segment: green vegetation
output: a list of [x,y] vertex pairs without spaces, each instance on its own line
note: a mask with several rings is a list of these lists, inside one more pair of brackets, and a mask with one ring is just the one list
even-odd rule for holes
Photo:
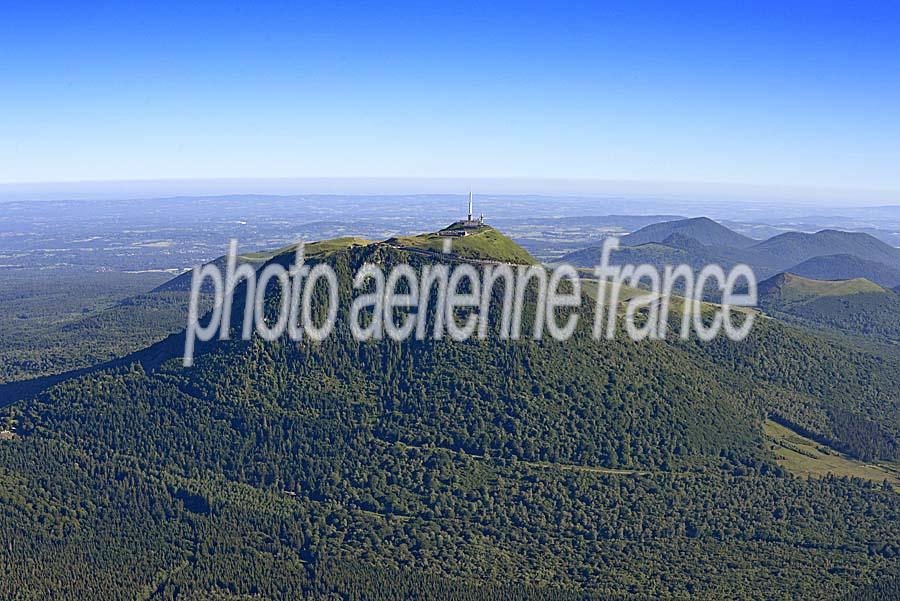
[[771,444],[771,448],[779,464],[792,473],[806,478],[813,477],[833,476],[858,478],[875,482],[887,481],[900,493],[900,467],[895,464],[871,464],[855,460],[837,451],[803,436],[787,427],[768,418],[765,423],[765,433]]
[[839,296],[848,296],[858,294],[882,294],[886,292],[883,288],[863,278],[857,278],[846,280],[827,281],[810,279],[787,273],[783,273],[759,284],[759,295],[776,297],[783,306],[788,306],[794,303],[802,303],[824,297]]
[[[9,284],[0,296],[4,310],[0,315],[0,383],[26,380],[93,366],[133,353],[182,330],[187,320],[190,283],[193,274],[189,271],[163,283],[149,292],[145,291],[169,275],[162,273],[127,274],[86,272],[61,276],[51,272],[42,277],[31,277],[24,281],[10,279]],[[369,240],[353,237],[344,237],[307,244],[304,251],[308,257],[320,259],[339,251],[371,244]],[[276,256],[293,255],[296,245],[289,245],[275,250],[241,254],[240,260],[259,266]],[[201,307],[209,308],[211,299],[204,299]],[[224,256],[214,261],[224,268]],[[96,294],[98,287],[107,291],[101,295]]]
[[[606,598],[825,599],[888,580],[900,566],[900,494],[859,478],[796,479],[779,466],[764,441],[763,418],[777,411],[860,454],[887,455],[898,430],[898,361],[837,346],[822,349],[822,339],[767,319],[742,343],[593,341],[588,334],[593,302],[586,298],[580,329],[571,341],[437,340],[357,343],[346,326],[351,276],[364,262],[423,264],[458,259],[371,243],[321,255],[339,274],[342,313],[336,334],[320,344],[227,341],[205,345],[191,370],[159,345],[136,356],[134,364],[74,377],[0,413],[0,424],[15,423],[16,435],[0,442],[0,540],[16,542],[0,546],[0,598],[164,599],[277,598],[602,599]],[[289,263],[290,251],[273,259]],[[278,306],[277,290],[266,305]]]
[[900,599],[900,576],[894,576],[881,579],[869,585],[861,587],[847,595],[842,597],[840,601],[882,601]]
[[[718,263],[728,268],[737,261],[726,259],[719,254],[698,244],[681,247],[664,243],[651,242],[633,246],[623,246],[611,255],[611,263],[615,265],[630,264],[634,265],[649,264],[653,266],[662,274],[666,265],[674,265],[687,264],[695,270],[699,270],[707,264]],[[566,263],[579,267],[592,268],[598,264],[602,247],[596,246],[567,254],[560,259],[559,263]],[[671,239],[666,239],[670,242],[676,242]]]
[[[758,281],[786,271],[800,270],[798,274],[825,280],[848,279],[863,277],[871,278],[886,286],[894,286],[900,275],[900,251],[867,234],[825,230],[813,234],[788,232],[761,242],[756,242],[706,218],[699,218],[653,224],[621,238],[622,248],[613,255],[613,263],[651,264],[661,271],[665,265],[687,264],[696,270],[708,264],[718,264],[727,270],[739,262],[753,267]],[[592,267],[599,261],[600,245],[565,254],[559,261],[582,267]]]
[[781,271],[815,257],[844,254],[894,267],[900,266],[900,249],[895,248],[865,233],[824,230],[814,233],[788,232],[764,241],[750,248],[758,263],[779,264]]
[[[386,243],[405,249],[427,250],[438,253],[442,251],[444,242],[448,240],[452,241],[452,254],[465,259],[493,261],[517,264],[536,264],[535,259],[526,251],[507,237],[495,229],[489,226],[482,226],[468,231],[468,235],[449,237],[434,233],[391,238]],[[453,225],[446,230],[453,230]]]
[[[623,303],[622,312],[625,309],[624,304],[633,298],[647,295],[652,293],[646,290],[621,284],[619,288],[619,301]],[[582,293],[583,297],[596,301],[598,289],[598,280],[591,277],[582,277],[580,280],[582,288]],[[611,286],[606,286],[606,299],[610,294],[610,290]]]
[[305,246],[305,252],[307,256],[319,256],[340,251],[362,246],[366,246],[373,243],[373,241],[357,237],[341,237],[332,239],[310,243]]
[[21,281],[7,273],[0,297],[3,309],[0,313],[0,383],[28,379],[90,366],[136,351],[181,330],[186,322],[187,310],[187,296],[179,293],[163,292],[143,292],[170,276],[160,273],[135,274],[86,272],[59,274],[49,270]]
[[628,246],[644,245],[650,243],[662,243],[674,235],[681,236],[692,239],[705,246],[727,248],[746,248],[757,243],[758,241],[737,233],[706,217],[695,218],[663,222],[649,225],[633,233],[623,237],[622,244]]
[[865,461],[874,459],[895,460],[900,456],[897,434],[900,430],[900,359],[896,352],[884,353],[873,350],[864,350],[843,344],[836,338],[825,338],[771,319],[758,319],[750,336],[737,345],[720,337],[706,344],[684,343],[693,348],[699,365],[704,354],[711,363],[711,368],[746,378],[744,385],[752,387],[764,400],[762,409],[797,431]]
[[[304,244],[304,254],[309,257],[324,255],[358,246],[366,246],[374,242],[363,238],[347,236]],[[292,244],[275,250],[246,253],[239,256],[239,260],[245,260],[253,262],[265,262],[279,255],[295,252],[297,245]]]
[[787,270],[790,273],[817,280],[843,280],[861,277],[887,288],[895,286],[900,282],[900,266],[892,267],[879,262],[861,259],[850,254],[839,254],[812,258]]
[[816,328],[827,329],[847,334],[866,337],[870,341],[881,341],[890,344],[900,343],[900,297],[893,293],[865,279],[857,279],[838,281],[823,281],[804,278],[790,274],[781,274],[759,284],[759,306],[768,313],[789,322]]

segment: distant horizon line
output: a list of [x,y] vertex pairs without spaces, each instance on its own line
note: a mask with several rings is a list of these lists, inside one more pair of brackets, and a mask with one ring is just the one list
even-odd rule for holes
[[799,203],[826,202],[857,206],[873,202],[880,206],[900,206],[900,190],[847,188],[706,181],[619,180],[579,178],[493,177],[398,177],[388,176],[286,177],[244,177],[83,180],[0,182],[0,200],[71,200],[142,199],[187,196],[261,195],[265,196],[324,195],[464,195],[470,190],[481,195],[596,197],[615,195],[650,195],[660,200],[771,202],[781,199]]

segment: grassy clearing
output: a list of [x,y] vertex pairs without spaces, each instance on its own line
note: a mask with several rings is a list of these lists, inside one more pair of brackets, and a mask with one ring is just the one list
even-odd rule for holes
[[[700,302],[701,312],[704,316],[709,316],[714,312],[721,310],[721,304],[705,301],[696,301],[672,294],[670,298],[669,315],[680,316],[684,314],[685,305]],[[627,303],[634,298],[651,296],[655,297],[655,304],[660,305],[662,296],[648,290],[621,284],[618,299],[620,307],[618,313],[624,315]],[[588,298],[595,301],[597,297],[599,287],[598,280],[582,275],[581,280],[582,290]],[[756,309],[749,307],[732,306],[732,310],[739,313],[752,314],[760,314]],[[611,284],[606,287],[605,298],[609,299]],[[689,309],[693,311],[693,306]]]
[[[625,303],[636,297],[645,296],[652,294],[650,291],[621,284],[619,291],[619,302]],[[598,280],[592,279],[582,277],[581,280],[582,289],[585,295],[596,301],[598,289]],[[612,287],[611,284],[606,287],[605,295],[608,299]]]
[[852,459],[837,451],[800,435],[787,427],[767,419],[764,424],[764,431],[770,447],[779,465],[802,478],[822,477],[828,474],[845,477],[856,477],[882,483],[886,478],[900,493],[900,466],[886,463],[865,463]]
[[388,243],[399,247],[426,250],[434,252],[441,252],[445,241],[450,240],[452,244],[451,254],[467,259],[495,261],[505,263],[531,265],[536,263],[535,259],[525,250],[506,236],[490,226],[482,226],[473,230],[466,236],[448,238],[437,233],[422,234],[414,236],[402,236],[389,239]]
[[[868,280],[861,278],[831,281],[810,279],[788,273],[784,273],[774,277],[774,285],[779,289],[781,303],[801,303],[828,296],[846,296],[858,294],[886,294],[886,290]],[[763,290],[767,288],[763,282]]]
[[[373,241],[357,237],[349,237],[349,236],[314,242],[306,243],[304,247],[305,256],[310,257],[347,249],[356,246],[365,246],[373,243]],[[240,259],[253,263],[259,263],[267,261],[277,256],[290,252],[294,253],[298,244],[291,244],[274,250],[247,253],[240,255]]]

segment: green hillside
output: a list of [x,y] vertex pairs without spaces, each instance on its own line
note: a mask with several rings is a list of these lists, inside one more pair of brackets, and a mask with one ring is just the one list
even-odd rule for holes
[[[341,237],[332,239],[307,243],[304,250],[306,256],[317,256],[357,246],[364,246],[372,243],[372,241],[356,237]],[[276,256],[295,252],[296,244],[292,244],[277,249],[249,252],[238,255],[237,260],[241,263],[248,263],[258,268]],[[192,271],[189,270],[155,288],[153,292],[191,291]],[[227,256],[223,255],[209,262],[224,270]]]
[[[654,266],[661,274],[666,266],[685,264],[698,271],[709,264],[718,264],[727,269],[740,261],[740,257],[726,250],[707,247],[694,240],[678,234],[673,234],[660,243],[655,242],[621,247],[611,254],[610,263],[617,265],[628,264],[635,265],[648,264]],[[566,254],[560,258],[559,263],[566,263],[579,267],[594,267],[599,263],[602,246],[596,246]]]
[[[725,269],[729,269],[738,261],[731,256],[729,251],[707,247],[694,240],[679,234],[672,234],[662,243],[647,243],[634,246],[621,247],[610,255],[610,264],[615,265],[637,265],[648,264],[656,268],[659,273],[664,273],[667,266],[672,266],[684,264],[689,266],[696,272],[711,264],[721,265]],[[592,268],[599,263],[602,247],[596,246],[570,253],[560,258],[558,263],[571,265],[587,269]],[[711,283],[704,294],[704,300],[715,302],[720,300],[721,292]],[[674,293],[683,295],[685,292],[682,280],[677,280]]]
[[[790,232],[759,242],[747,238],[742,243],[740,235],[708,219],[699,219],[654,224],[621,239],[624,248],[613,255],[618,262],[635,264],[648,263],[659,268],[683,263],[697,269],[709,264],[717,264],[727,269],[740,262],[752,266],[759,281],[796,268],[800,275],[816,279],[839,279],[870,278],[885,286],[893,286],[900,275],[900,251],[867,234],[829,230],[824,230],[813,234]],[[564,255],[559,262],[586,267],[597,264],[601,247],[598,245]]]
[[[452,245],[451,254],[465,259],[493,261],[516,264],[536,264],[535,259],[525,250],[499,231],[489,226],[484,225],[474,229],[468,230],[468,235],[451,237],[434,233],[397,237],[387,240],[387,244],[406,249],[426,250],[437,253],[442,252],[445,242],[449,240]],[[451,231],[459,228],[452,225],[442,231]]]
[[789,232],[771,238],[753,246],[748,249],[748,257],[753,264],[772,267],[782,271],[812,258],[840,254],[849,255],[863,260],[877,262],[892,268],[900,268],[900,250],[889,245],[868,234],[833,230],[823,230],[815,233]]
[[[373,243],[373,241],[357,237],[348,236],[308,243],[304,244],[304,254],[308,257],[317,257],[359,246],[365,246]],[[275,250],[246,253],[239,256],[239,260],[246,260],[254,262],[265,262],[279,255],[294,253],[297,245],[293,244]]]
[[805,437],[782,424],[769,419],[764,424],[764,431],[779,465],[802,477],[825,477],[832,475],[855,477],[881,483],[887,480],[894,489],[900,492],[900,465],[892,463],[874,464],[855,460],[827,446]]
[[[133,357],[136,363],[71,379],[0,413],[0,427],[11,434],[0,440],[0,533],[16,545],[0,545],[0,598],[12,598],[37,590],[50,598],[233,598],[246,597],[514,599],[651,597],[823,599],[882,578],[899,567],[893,544],[900,536],[900,496],[877,485],[844,479],[796,480],[780,468],[764,445],[762,418],[777,411],[860,454],[890,452],[870,432],[896,437],[900,369],[873,357],[836,348],[819,351],[820,342],[776,323],[762,324],[746,342],[632,344],[623,338],[597,343],[582,332],[569,343],[488,340],[356,343],[347,333],[345,311],[335,335],[320,344],[223,342],[204,346],[194,368],[181,368],[177,339]],[[374,243],[320,255],[337,270],[347,311],[350,275],[365,262],[422,266],[441,257]],[[272,260],[289,263],[290,250]],[[592,301],[582,308],[588,325]],[[777,556],[777,577],[768,563]]]
[[[698,259],[685,250],[660,243],[647,243],[630,247],[622,247],[611,255],[611,264],[640,264],[647,263],[657,266],[686,263],[692,264],[702,262],[702,258]],[[570,264],[577,267],[591,268],[599,264],[602,246],[595,246],[569,253],[561,257],[558,262],[562,264]]]
[[874,261],[870,261],[846,254],[840,254],[812,258],[790,268],[788,272],[808,278],[820,280],[841,280],[857,278],[864,278],[884,287],[891,288],[900,284],[900,266],[893,267]]
[[[92,282],[98,276],[90,274],[81,275],[75,282],[67,282],[65,292],[60,292],[55,278],[52,292],[19,290],[20,299],[2,298],[8,312],[0,321],[0,383],[27,380],[90,367],[128,355],[183,330],[187,320],[192,271],[188,271],[161,284],[149,292],[144,291],[152,285],[131,284],[120,297],[100,299],[101,307],[85,288],[100,285]],[[319,259],[335,252],[373,243],[367,239],[345,237],[305,244],[306,257]],[[295,244],[273,250],[246,253],[239,256],[239,260],[259,267],[278,255],[294,256]],[[211,306],[211,298],[202,298],[201,307],[204,311]],[[224,256],[212,261],[224,269]],[[3,393],[0,389],[0,404],[4,404]]]
[[676,234],[693,239],[705,246],[728,248],[747,248],[757,243],[758,241],[740,234],[706,217],[694,218],[665,222],[649,225],[633,233],[623,237],[621,241],[624,246],[635,246],[651,243],[661,243],[671,236]]
[[[0,383],[24,380],[90,366],[139,350],[183,329],[187,319],[187,296],[184,292],[147,291],[172,276],[164,273],[128,273],[79,271],[67,273],[55,270],[37,271],[15,285],[0,285]],[[11,283],[0,277],[0,284]]]
[[886,342],[890,344],[900,343],[900,297],[876,284],[860,278],[841,281],[827,281],[813,280],[789,274],[781,274],[759,284],[759,306],[770,314],[790,322],[864,337],[869,340]]
[[856,278],[848,280],[816,280],[802,277],[789,273],[784,273],[759,283],[759,297],[774,298],[785,305],[807,302],[824,297],[845,296],[868,293],[881,294],[886,292],[883,288],[863,278]]

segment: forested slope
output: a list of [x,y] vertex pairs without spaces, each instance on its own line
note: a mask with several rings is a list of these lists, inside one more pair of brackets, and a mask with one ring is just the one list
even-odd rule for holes
[[[227,342],[203,346],[193,369],[182,369],[179,357],[141,362],[69,380],[0,413],[15,435],[0,441],[0,533],[13,544],[0,545],[0,598],[224,598],[340,595],[350,599],[624,598],[631,597],[825,599],[897,573],[900,497],[890,490],[854,479],[797,480],[782,471],[766,453],[760,424],[765,413],[800,405],[795,418],[840,439],[829,408],[839,408],[896,437],[897,372],[889,360],[837,347],[810,360],[818,340],[776,323],[762,323],[746,343],[642,343],[591,340],[584,329],[571,342],[482,340],[356,343],[349,335],[344,312],[334,335],[321,343]],[[417,268],[433,258],[371,244],[328,255],[342,283],[366,260],[386,265],[406,259]],[[341,306],[347,311],[350,290],[343,287]],[[590,324],[590,305],[584,306],[582,322]],[[872,454],[891,449],[868,445]]]

